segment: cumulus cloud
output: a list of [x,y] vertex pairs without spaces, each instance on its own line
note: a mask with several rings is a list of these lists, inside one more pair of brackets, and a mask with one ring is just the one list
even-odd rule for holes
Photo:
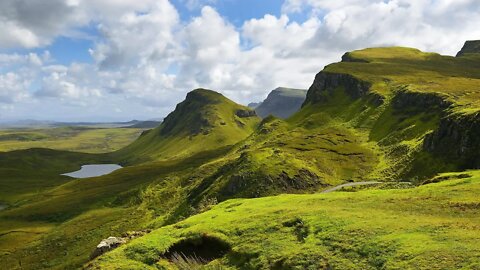
[[[83,26],[95,27],[99,33],[89,51],[94,63],[58,65],[49,53],[0,54],[0,102],[4,104],[36,99],[70,105],[98,105],[127,115],[133,112],[124,105],[146,113],[167,113],[193,88],[202,87],[216,89],[239,102],[246,103],[263,99],[270,90],[278,86],[308,88],[315,75],[325,65],[338,60],[344,52],[366,47],[396,45],[407,46],[454,55],[466,39],[480,38],[480,6],[476,0],[284,0],[282,14],[277,16],[267,14],[260,18],[248,19],[240,25],[234,25],[208,4],[215,5],[215,0],[181,0],[190,9],[200,9],[200,14],[186,21],[181,21],[179,14],[169,0],[28,0],[5,0],[0,2],[0,41],[0,47],[41,47],[59,36],[79,35]],[[299,14],[306,18],[300,22],[293,20]]]
[[477,26],[480,22],[480,7],[477,0],[392,0],[385,1],[371,0],[351,0],[339,1],[327,0],[323,1],[307,0],[286,0],[283,6],[283,11],[287,13],[295,13],[310,10],[312,15],[319,18],[322,23],[309,47],[320,47],[344,50],[351,50],[366,47],[399,45],[419,48],[423,50],[439,52],[452,55],[456,53],[463,42],[468,39],[477,39],[480,35],[480,30]]

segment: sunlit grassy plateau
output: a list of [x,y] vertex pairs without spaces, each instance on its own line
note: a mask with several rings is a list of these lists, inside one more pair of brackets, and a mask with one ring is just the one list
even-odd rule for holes
[[[316,76],[301,110],[286,121],[270,117],[261,120],[249,109],[233,102],[213,91],[201,89],[190,92],[159,127],[146,132],[129,145],[113,152],[103,151],[100,145],[80,154],[78,145],[59,149],[77,150],[72,152],[34,148],[0,153],[0,201],[9,206],[0,212],[0,259],[3,269],[68,269],[84,267],[94,269],[480,269],[480,172],[473,170],[480,168],[480,122],[479,117],[480,55],[470,54],[455,58],[406,48],[395,47],[370,49],[346,53],[342,62],[329,65]],[[106,176],[74,180],[59,175],[86,163],[118,163],[126,167]],[[109,236],[119,236],[128,231],[145,229],[151,232],[93,260],[89,256],[100,240]],[[344,189],[338,192],[319,193],[335,185],[362,181],[378,181],[384,184]],[[81,139],[60,140],[67,146],[88,139],[88,135]]]

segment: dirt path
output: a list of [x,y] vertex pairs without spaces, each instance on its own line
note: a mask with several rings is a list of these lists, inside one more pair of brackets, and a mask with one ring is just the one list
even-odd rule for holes
[[380,184],[384,182],[380,182],[370,181],[368,182],[356,182],[348,183],[333,187],[323,191],[320,193],[328,193],[341,189],[345,187],[349,187],[367,185],[369,185]]

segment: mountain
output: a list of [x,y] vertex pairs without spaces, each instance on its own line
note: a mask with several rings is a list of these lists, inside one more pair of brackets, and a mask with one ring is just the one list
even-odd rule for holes
[[[0,212],[0,251],[0,259],[7,269],[24,268],[36,269],[41,268],[140,269],[197,269],[204,265],[234,269],[421,269],[426,268],[475,269],[478,264],[478,216],[480,172],[471,170],[480,168],[480,91],[480,54],[469,54],[455,58],[409,48],[391,47],[366,49],[346,53],[340,62],[329,65],[317,74],[299,111],[285,120],[270,116],[260,120],[251,109],[237,104],[218,93],[203,89],[191,91],[159,127],[148,131],[126,148],[110,154],[78,156],[74,153],[38,150],[20,151],[0,154],[0,180],[5,191],[0,198],[10,206]],[[63,167],[77,168],[86,162],[120,163],[126,167],[109,175],[71,181],[58,175]],[[91,261],[90,254],[103,238],[123,235],[128,243]],[[29,176],[28,184],[49,180],[43,185],[24,187],[20,179]],[[330,192],[336,185],[344,185],[344,192]],[[132,235],[145,234],[142,238],[130,241]]]
[[304,102],[307,91],[306,90],[289,88],[279,87],[269,93],[269,94],[265,100],[255,107],[255,111],[260,117],[264,118],[270,115],[284,119],[287,118],[299,110],[303,102]]
[[464,45],[460,51],[458,52],[456,56],[458,57],[463,56],[467,54],[479,54],[480,52],[480,40],[474,40],[470,41],[466,41]]
[[133,162],[178,158],[189,156],[200,152],[221,149],[235,144],[250,135],[259,121],[254,111],[241,105],[237,104],[216,92],[204,89],[197,89],[188,93],[185,100],[177,105],[174,111],[165,118],[161,125],[154,129],[143,133],[137,140],[127,147],[115,154],[125,161]]
[[254,109],[258,107],[261,103],[262,102],[252,102],[250,103],[246,106],[252,109]]

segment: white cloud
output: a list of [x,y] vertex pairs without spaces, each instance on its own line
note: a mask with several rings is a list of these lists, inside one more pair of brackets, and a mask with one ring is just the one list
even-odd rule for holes
[[[128,117],[135,112],[167,114],[192,88],[203,87],[220,91],[239,102],[246,103],[264,98],[268,91],[278,86],[307,88],[324,65],[338,60],[345,51],[375,46],[398,45],[417,47],[424,50],[455,54],[466,39],[480,38],[480,6],[476,0],[286,0],[282,6],[283,14],[279,16],[270,15],[245,21],[241,26],[235,26],[213,8],[203,5],[215,2],[211,0],[183,0],[189,9],[200,9],[200,15],[188,21],[182,21],[175,7],[167,0],[29,0],[5,0],[0,2],[0,40],[1,47],[37,47],[50,43],[56,36],[83,36],[81,26],[92,25],[99,29],[100,36],[95,37],[95,43],[90,52],[94,60],[93,64],[79,64],[57,65],[48,53],[0,54],[0,103],[35,102],[55,102],[64,106],[88,104],[92,115],[103,107],[108,108],[105,112],[116,112],[118,108]],[[307,17],[302,23],[292,21],[293,13],[300,13]]]
[[4,103],[9,104],[19,101],[27,97],[28,93],[25,91],[27,82],[22,77],[17,74],[12,72],[9,72],[5,74],[0,74],[0,103]]
[[414,47],[424,50],[454,55],[466,39],[478,39],[480,35],[480,29],[476,26],[480,24],[480,6],[477,0],[396,0],[381,1],[375,0],[351,0],[339,1],[327,0],[323,1],[307,0],[286,0],[282,9],[287,13],[293,13],[311,9],[313,16],[318,16],[323,23],[317,30],[316,36],[312,41],[310,47],[319,47],[337,49],[344,51],[366,47],[396,45]]

